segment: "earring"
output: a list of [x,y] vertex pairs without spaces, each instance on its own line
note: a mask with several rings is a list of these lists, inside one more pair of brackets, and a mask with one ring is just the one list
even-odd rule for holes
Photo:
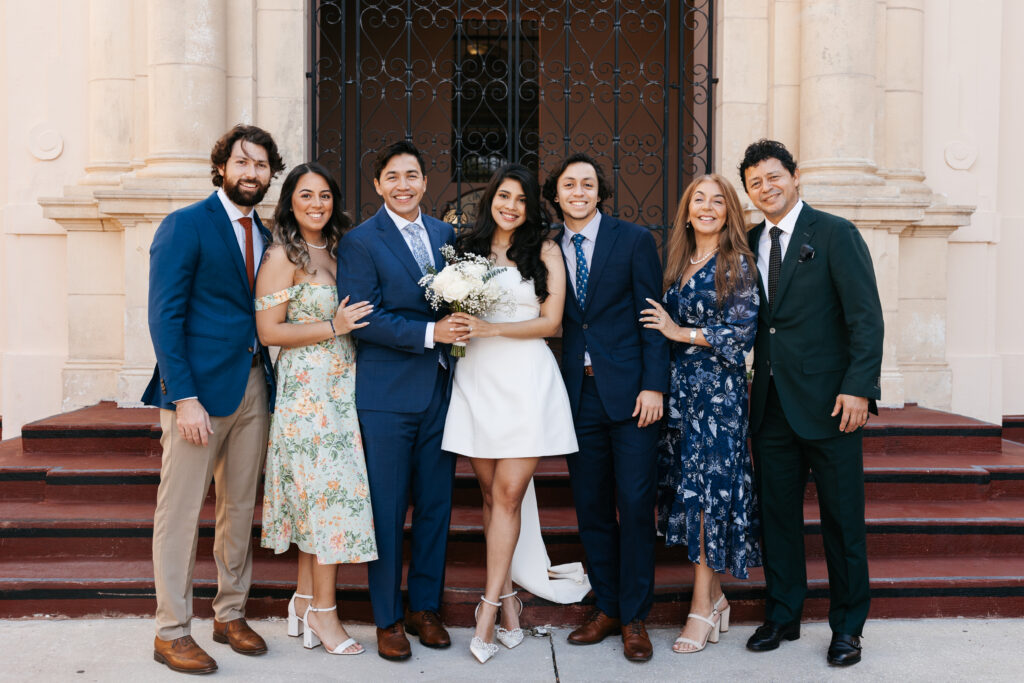
[[685,228],[691,230],[693,230],[694,229],[692,224],[688,219],[685,224]]

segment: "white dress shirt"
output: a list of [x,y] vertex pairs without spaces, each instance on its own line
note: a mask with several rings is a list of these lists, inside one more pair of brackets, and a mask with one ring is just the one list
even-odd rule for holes
[[[246,252],[245,243],[245,231],[237,219],[244,217],[252,217],[253,213],[251,206],[248,214],[243,213],[235,204],[230,201],[222,187],[217,189],[217,194],[230,220],[244,261]],[[253,219],[252,227],[253,243],[254,273],[258,272],[261,260],[261,256],[264,243],[262,235]]]
[[804,204],[801,199],[794,206],[779,222],[776,227],[766,219],[764,228],[759,238],[758,249],[757,266],[762,282],[762,287],[766,300],[769,299],[767,282],[771,245],[770,228],[775,227],[781,228],[782,232],[779,237],[782,259],[784,260],[799,215]]
[[[575,280],[577,263],[576,258],[576,248],[573,242],[573,238],[576,234],[585,236],[581,246],[589,273],[593,260],[593,255],[602,215],[599,210],[592,219],[577,233],[566,227],[561,240],[561,247],[566,260],[572,295],[575,296],[576,288]],[[584,366],[592,365],[589,352],[585,350],[584,359]]]
[[[418,236],[431,259],[434,259],[428,234],[422,221],[422,212],[419,212],[414,220],[410,221],[398,215],[385,205],[384,208],[394,223],[409,248],[411,253],[415,255],[411,240]],[[424,348],[429,349],[434,349],[434,321],[427,322],[424,343]],[[405,230],[410,225],[414,226],[413,230]]]

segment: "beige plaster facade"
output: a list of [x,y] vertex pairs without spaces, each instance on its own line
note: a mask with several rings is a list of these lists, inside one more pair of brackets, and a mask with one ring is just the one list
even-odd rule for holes
[[[715,0],[715,167],[732,179],[745,144],[759,137],[776,137],[793,149],[801,163],[803,196],[812,204],[854,219],[872,251],[886,318],[883,401],[894,406],[910,401],[994,421],[1024,411],[1024,323],[1015,292],[1024,291],[1024,206],[1014,192],[1024,184],[1024,168],[1013,155],[1024,148],[1024,45],[1013,39],[1024,31],[1024,4],[1013,0]],[[308,0],[4,0],[0,6],[0,257],[0,404],[7,438],[28,421],[107,398],[135,402],[153,369],[146,320],[149,242],[163,215],[210,193],[208,154],[212,141],[234,122],[253,122],[273,132],[289,165],[306,159]]]

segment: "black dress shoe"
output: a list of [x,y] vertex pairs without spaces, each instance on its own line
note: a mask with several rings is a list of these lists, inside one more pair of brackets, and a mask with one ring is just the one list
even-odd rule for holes
[[836,666],[846,666],[858,663],[861,659],[861,650],[860,637],[852,635],[833,633],[827,656],[828,664]]
[[800,625],[799,621],[786,624],[780,624],[769,621],[758,628],[748,640],[746,645],[749,650],[757,652],[770,651],[778,648],[782,639],[792,641],[800,638]]

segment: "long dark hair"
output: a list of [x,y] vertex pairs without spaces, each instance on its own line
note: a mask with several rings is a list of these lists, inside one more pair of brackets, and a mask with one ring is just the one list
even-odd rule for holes
[[[744,222],[742,207],[736,191],[730,182],[718,174],[712,173],[696,177],[685,190],[681,198],[668,244],[668,253],[664,275],[663,289],[668,289],[679,279],[696,250],[696,241],[689,213],[690,204],[698,186],[705,181],[711,181],[718,185],[725,199],[726,211],[725,223],[719,232],[715,282],[718,306],[722,307],[733,293],[756,278],[756,262],[747,242],[747,232]],[[741,263],[746,261],[748,269],[744,276]]]
[[352,221],[344,212],[341,207],[339,186],[327,169],[319,163],[307,162],[296,167],[287,175],[281,186],[280,195],[274,214],[274,241],[283,245],[289,261],[309,274],[310,256],[292,208],[292,200],[299,178],[308,173],[313,173],[322,177],[326,182],[333,198],[331,215],[322,232],[326,245],[327,253],[333,255],[343,234],[352,227]]
[[492,252],[492,241],[496,225],[491,213],[492,202],[503,180],[510,179],[519,183],[526,198],[526,211],[525,222],[513,231],[507,254],[508,259],[515,263],[524,280],[533,279],[535,293],[542,303],[548,297],[547,279],[548,271],[541,258],[542,245],[550,229],[549,218],[540,201],[540,185],[532,171],[520,164],[508,164],[494,173],[477,205],[477,219],[471,227],[460,234],[456,246],[460,252],[477,254],[489,258]]

